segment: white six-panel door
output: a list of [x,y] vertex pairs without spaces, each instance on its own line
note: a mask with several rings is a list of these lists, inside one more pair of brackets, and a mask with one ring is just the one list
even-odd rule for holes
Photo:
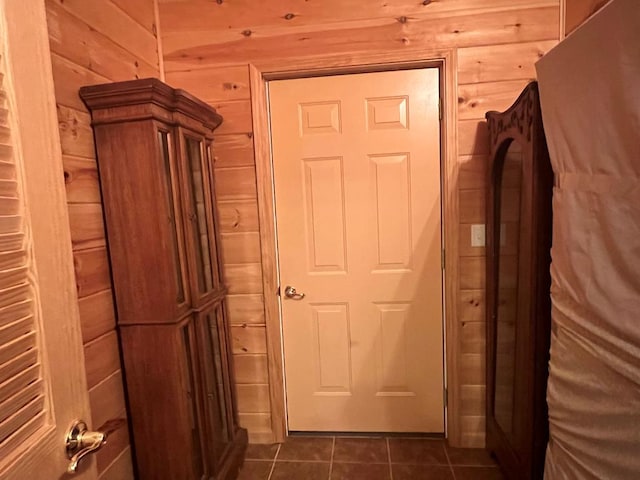
[[[440,432],[444,431],[440,168],[439,71],[434,68],[273,81],[269,85],[283,325],[286,384],[289,429],[304,431],[359,431]],[[293,286],[305,298],[289,298],[284,295],[285,286]]]

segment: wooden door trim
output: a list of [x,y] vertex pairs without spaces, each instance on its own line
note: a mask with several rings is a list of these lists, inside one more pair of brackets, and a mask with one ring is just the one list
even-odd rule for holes
[[445,251],[445,271],[451,273],[444,276],[444,315],[445,387],[448,393],[445,404],[446,419],[445,427],[450,444],[460,444],[460,418],[457,364],[457,339],[459,335],[457,324],[458,216],[457,180],[458,176],[457,147],[457,55],[454,49],[428,51],[414,49],[401,52],[369,52],[346,56],[342,55],[315,56],[311,58],[291,58],[284,61],[255,62],[249,65],[253,131],[257,184],[266,331],[271,414],[272,438],[266,439],[281,443],[287,435],[281,321],[279,301],[272,160],[267,95],[267,82],[271,80],[416,68],[437,67],[440,71],[440,93],[443,101],[441,127],[441,182],[442,222],[444,235],[443,244]]

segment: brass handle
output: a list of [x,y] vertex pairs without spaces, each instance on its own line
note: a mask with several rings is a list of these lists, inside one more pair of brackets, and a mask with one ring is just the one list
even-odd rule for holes
[[69,458],[70,462],[67,468],[67,473],[74,475],[77,471],[79,463],[85,456],[98,450],[106,443],[107,437],[106,433],[100,432],[88,431],[87,424],[83,421],[76,421],[72,426],[66,438],[66,451]]
[[284,292],[286,297],[289,298],[297,300],[301,300],[305,297],[305,293],[297,293],[297,292],[295,288],[287,285]]

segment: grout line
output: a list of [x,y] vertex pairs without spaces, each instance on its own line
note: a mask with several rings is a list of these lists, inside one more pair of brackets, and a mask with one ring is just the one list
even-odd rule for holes
[[267,478],[267,480],[270,480],[272,476],[275,469],[276,461],[281,448],[282,444],[279,444],[275,455],[273,460],[271,469]]
[[389,470],[390,476],[390,480],[393,480],[393,473],[391,461],[390,448],[389,439],[387,436],[385,439],[386,441],[387,451]]
[[453,480],[456,480],[456,476],[450,458],[448,454],[447,449],[445,444],[443,444],[443,447],[447,461],[451,471]]
[[328,479],[330,480],[332,475],[333,464],[334,458],[335,448],[336,438],[335,436],[331,438],[333,438],[331,455],[329,471],[329,475]]
[[[303,463],[322,464],[326,464],[330,463],[330,461],[322,460],[306,460],[290,459],[286,459],[284,460],[279,460],[280,463],[284,462],[291,463]],[[350,462],[353,463],[362,463],[360,462]]]

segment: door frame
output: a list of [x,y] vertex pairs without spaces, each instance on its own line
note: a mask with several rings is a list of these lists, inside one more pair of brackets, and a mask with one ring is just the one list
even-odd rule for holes
[[285,391],[281,315],[278,293],[278,264],[275,222],[275,205],[267,88],[267,81],[308,77],[430,67],[440,69],[441,123],[441,191],[443,250],[452,253],[444,256],[443,306],[444,316],[443,334],[444,340],[445,434],[453,446],[460,444],[459,399],[457,376],[457,346],[455,340],[459,335],[457,321],[458,259],[458,206],[457,183],[458,173],[457,150],[457,55],[454,49],[429,50],[412,48],[401,52],[391,51],[366,52],[349,55],[315,55],[311,57],[294,57],[276,61],[255,62],[249,65],[254,149],[255,155],[258,208],[267,347],[272,433],[263,439],[255,437],[255,441],[282,442],[287,436]]

